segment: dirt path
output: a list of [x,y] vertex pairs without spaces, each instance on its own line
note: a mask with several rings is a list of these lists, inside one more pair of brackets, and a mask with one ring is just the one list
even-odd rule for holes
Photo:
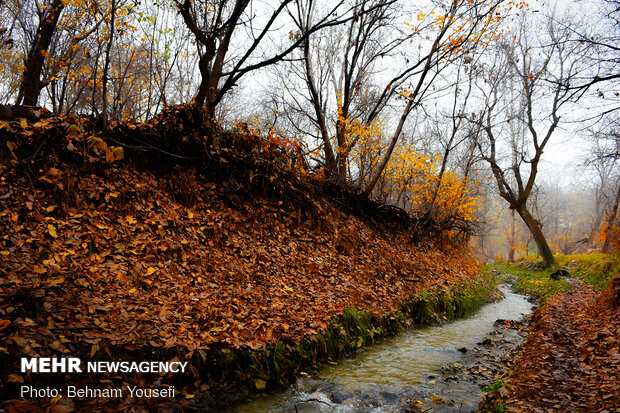
[[575,281],[571,290],[556,296],[534,313],[531,321],[530,334],[516,360],[507,402],[508,411],[521,412],[555,412],[559,411],[582,412],[620,412],[620,313],[618,291],[620,281],[617,277],[618,283],[602,292],[594,290],[579,281]]

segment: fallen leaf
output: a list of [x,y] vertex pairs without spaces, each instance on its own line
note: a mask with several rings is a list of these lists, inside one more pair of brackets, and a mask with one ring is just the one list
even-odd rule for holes
[[15,374],[9,374],[8,379],[9,382],[18,383],[23,383],[24,381],[23,377]]
[[52,224],[48,224],[48,232],[53,238],[57,238],[58,236],[56,230],[56,229]]

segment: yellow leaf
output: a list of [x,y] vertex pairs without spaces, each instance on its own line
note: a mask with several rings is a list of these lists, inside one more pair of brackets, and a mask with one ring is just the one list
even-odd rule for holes
[[19,376],[15,374],[10,374],[8,377],[8,381],[10,382],[19,383],[23,383],[24,381],[23,377]]
[[65,278],[64,277],[60,277],[58,278],[53,280],[49,282],[49,285],[53,286],[56,285],[63,283],[65,280]]
[[147,270],[146,275],[150,275],[154,273],[156,271],[153,267],[149,267]]
[[187,212],[189,213],[187,214],[189,219],[192,219],[194,216],[195,215],[191,212]]
[[133,288],[128,291],[129,293],[133,293],[137,291],[136,288]]
[[20,124],[23,129],[27,128],[28,126],[27,120],[23,119],[24,120],[21,120]]
[[135,224],[137,221],[131,216],[126,216],[126,219],[127,223],[131,224]]
[[110,195],[110,197],[114,197],[115,198],[119,196],[119,193],[117,192],[112,192],[108,195]]
[[50,224],[48,224],[48,232],[53,238],[57,238],[58,236],[56,230],[54,226]]
[[186,394],[185,397],[186,399],[190,399],[196,397],[192,394]]
[[0,254],[4,256],[7,256],[11,253],[8,251],[0,251]]
[[293,292],[294,290],[290,287],[286,285],[283,283],[282,283],[284,290],[289,292]]

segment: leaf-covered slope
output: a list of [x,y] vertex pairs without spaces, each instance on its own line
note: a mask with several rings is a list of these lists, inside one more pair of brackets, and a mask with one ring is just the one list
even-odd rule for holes
[[563,411],[588,412],[617,411],[620,407],[620,384],[618,380],[620,373],[620,277],[610,284],[609,288],[601,293],[579,281],[574,281],[572,290],[553,297],[534,313],[530,334],[515,362],[514,373],[511,377],[510,391],[506,402],[510,411]]
[[[232,156],[225,147],[204,146],[200,154],[217,161],[171,167],[137,155],[141,150],[126,144],[135,127],[116,126],[117,135],[97,132],[90,121],[78,118],[52,118],[34,124],[23,121],[4,122],[0,134],[2,179],[0,183],[1,266],[0,271],[0,317],[6,342],[34,355],[42,346],[71,351],[85,342],[96,352],[102,340],[131,349],[142,346],[199,348],[248,346],[255,349],[277,341],[292,344],[325,327],[328,320],[349,305],[382,313],[396,310],[400,302],[421,288],[474,274],[476,267],[467,252],[446,247],[441,251],[428,241],[417,241],[411,232],[366,220],[339,208],[327,195],[303,189],[311,187],[311,177],[299,178],[285,156],[266,145],[247,139],[247,148]],[[147,124],[135,139],[146,136],[144,129],[161,138],[160,128]],[[123,145],[126,160],[116,156]],[[280,165],[269,164],[280,155]],[[290,177],[283,185],[273,181]]]

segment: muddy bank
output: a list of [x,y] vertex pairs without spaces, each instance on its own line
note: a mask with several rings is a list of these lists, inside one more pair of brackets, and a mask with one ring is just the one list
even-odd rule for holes
[[510,409],[525,411],[558,411],[589,412],[618,411],[620,407],[620,385],[618,381],[620,374],[620,278],[616,277],[609,285],[607,289],[601,292],[575,279],[570,291],[553,297],[533,314],[529,337],[514,361],[515,365],[509,383],[509,390],[504,392],[500,403]]
[[578,277],[553,280],[549,276],[554,269],[543,271],[523,271],[519,264],[513,267],[500,264],[501,270],[515,275],[521,289],[546,302],[534,312],[527,330],[528,334],[527,340],[514,356],[509,374],[493,387],[481,409],[486,412],[507,411],[573,411],[577,412],[614,411],[620,409],[620,389],[617,382],[620,372],[618,349],[620,345],[620,279],[617,275],[620,255],[616,254],[588,254],[564,257],[557,256],[558,264],[571,271],[572,275]]
[[[433,412],[471,412],[480,410],[485,411],[487,397],[491,397],[497,392],[504,394],[505,390],[505,379],[508,372],[514,365],[513,358],[516,352],[526,339],[529,314],[522,320],[508,320],[498,319],[494,324],[494,331],[490,333],[472,349],[459,349],[465,352],[462,361],[442,367],[443,371],[437,386],[439,397],[431,398],[429,403]],[[495,405],[493,405],[491,411],[495,411]],[[476,397],[472,398],[473,393]]]

